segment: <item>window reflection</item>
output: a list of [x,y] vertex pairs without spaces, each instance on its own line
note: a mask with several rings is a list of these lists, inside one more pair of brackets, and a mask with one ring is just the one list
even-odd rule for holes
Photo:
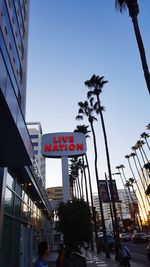
[[14,189],[14,180],[12,176],[7,172],[7,177],[6,182],[8,186],[12,189]]
[[4,206],[4,211],[8,213],[11,213],[12,215],[13,211],[13,199],[14,197],[12,192],[11,192],[7,187],[5,191]]
[[15,215],[16,217],[20,217],[21,209],[21,201],[16,195],[15,198]]

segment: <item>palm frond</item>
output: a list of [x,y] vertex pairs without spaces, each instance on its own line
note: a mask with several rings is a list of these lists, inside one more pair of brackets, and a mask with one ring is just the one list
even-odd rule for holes
[[91,89],[89,92],[88,90],[87,97],[89,100],[94,94],[94,93]]
[[94,97],[92,97],[89,99],[90,105],[92,108],[93,110],[94,104]]
[[93,108],[95,111],[99,109],[99,105],[97,101],[96,101],[93,107]]
[[76,118],[76,120],[83,120],[83,116],[81,115],[77,115]]
[[84,108],[84,102],[80,102],[82,101],[78,102],[78,106],[82,108]]
[[78,113],[79,114],[84,114],[84,112],[83,108],[79,108]]
[[125,12],[127,8],[126,1],[124,0],[116,0],[115,2],[115,6],[116,10],[120,11],[122,13],[124,10]]
[[98,119],[96,117],[92,116],[93,121],[98,121]]

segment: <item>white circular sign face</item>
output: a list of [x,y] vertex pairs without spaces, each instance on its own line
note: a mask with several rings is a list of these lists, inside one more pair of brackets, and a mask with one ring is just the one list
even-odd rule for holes
[[44,157],[51,158],[60,158],[64,156],[72,157],[75,156],[80,156],[85,154],[87,149],[86,146],[86,139],[84,134],[75,132],[63,132],[59,133],[52,133],[46,134],[42,136],[42,154]]

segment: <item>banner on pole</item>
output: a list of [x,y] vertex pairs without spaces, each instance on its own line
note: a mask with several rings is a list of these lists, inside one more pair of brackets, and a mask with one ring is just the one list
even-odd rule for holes
[[[109,179],[108,182],[105,180],[99,180],[99,190],[102,202],[105,203],[109,203],[110,201],[110,183]],[[113,187],[113,191],[114,201],[117,202],[122,202],[119,199],[118,191],[117,189],[116,180],[112,180]],[[109,190],[108,188],[109,186]]]
[[[112,181],[113,187],[112,191],[113,190],[114,201],[117,202],[121,202],[119,198],[117,187],[116,182],[117,181],[113,179]],[[110,181],[108,180],[109,190],[110,188]]]
[[101,198],[101,201],[104,203],[109,203],[110,201],[108,188],[106,180],[99,180],[99,190]]

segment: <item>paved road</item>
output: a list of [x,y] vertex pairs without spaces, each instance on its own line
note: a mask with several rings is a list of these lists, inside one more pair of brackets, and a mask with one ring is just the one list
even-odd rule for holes
[[147,245],[145,244],[138,244],[138,243],[136,244],[131,241],[130,242],[126,242],[124,243],[129,249],[131,253],[132,257],[132,261],[136,263],[138,267],[146,267],[150,266],[150,263],[147,258],[145,251],[145,249]]

